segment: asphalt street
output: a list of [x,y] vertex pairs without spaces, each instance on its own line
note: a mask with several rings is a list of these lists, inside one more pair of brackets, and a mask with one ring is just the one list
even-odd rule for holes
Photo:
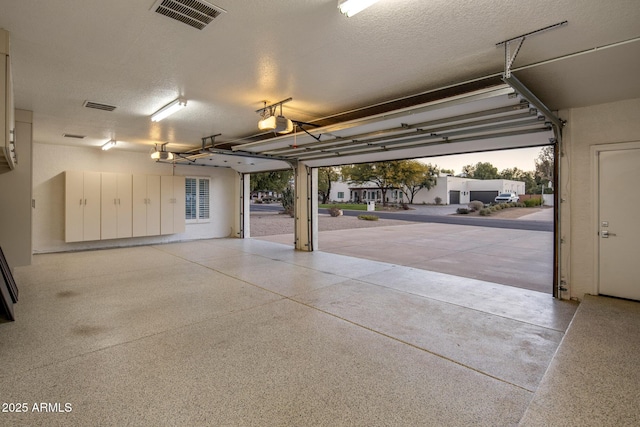
[[[528,220],[470,217],[446,214],[444,215],[436,215],[420,213],[420,209],[406,211],[392,212],[375,211],[375,215],[381,218],[417,222],[452,224],[507,229],[553,232],[554,226],[553,221],[540,221]],[[278,204],[251,204],[251,212],[276,212],[282,210],[282,206]],[[359,211],[343,210],[345,216],[356,216],[368,212],[364,211]],[[328,214],[328,209],[318,209],[319,213]]]

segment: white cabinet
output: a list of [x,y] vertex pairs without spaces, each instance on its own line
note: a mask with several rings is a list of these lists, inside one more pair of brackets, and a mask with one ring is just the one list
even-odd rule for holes
[[101,182],[101,239],[124,238],[132,237],[132,175],[115,173],[102,173]]
[[180,233],[185,231],[185,176],[161,176],[161,234],[167,234]]
[[160,176],[152,175],[133,175],[132,198],[132,210],[133,220],[132,233],[133,237],[160,235]]
[[101,174],[98,172],[85,172],[67,171],[65,174],[65,241],[70,242],[100,240],[101,206]]

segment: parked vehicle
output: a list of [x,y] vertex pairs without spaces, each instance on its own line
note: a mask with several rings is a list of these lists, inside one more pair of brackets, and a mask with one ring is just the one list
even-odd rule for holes
[[518,202],[519,200],[519,196],[514,193],[501,193],[495,198],[495,202],[498,203],[503,203]]

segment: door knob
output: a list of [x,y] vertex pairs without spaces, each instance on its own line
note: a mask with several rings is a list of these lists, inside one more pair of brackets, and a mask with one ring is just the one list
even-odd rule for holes
[[611,236],[616,236],[616,234],[614,233],[612,233],[606,230],[602,230],[601,233],[602,238],[607,238]]

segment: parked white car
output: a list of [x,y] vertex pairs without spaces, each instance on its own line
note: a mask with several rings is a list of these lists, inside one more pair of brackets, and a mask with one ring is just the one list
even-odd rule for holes
[[513,193],[501,193],[495,198],[495,202],[498,203],[504,203],[517,202],[519,201],[519,197],[517,194]]

